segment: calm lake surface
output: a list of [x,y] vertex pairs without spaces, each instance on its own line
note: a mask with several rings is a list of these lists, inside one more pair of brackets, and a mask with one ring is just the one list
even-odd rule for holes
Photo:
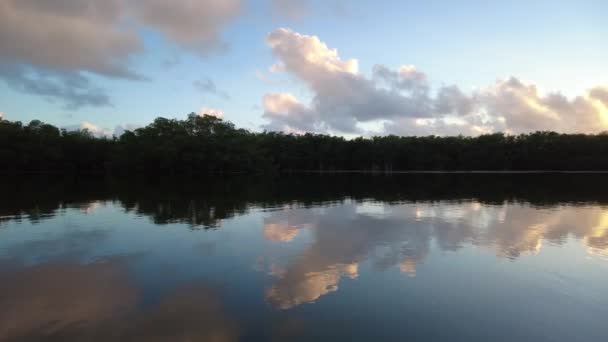
[[606,341],[608,333],[608,175],[478,175],[323,176],[166,181],[148,180],[117,181],[98,179],[4,179],[0,204],[0,341],[280,341],[284,340],[329,341]]

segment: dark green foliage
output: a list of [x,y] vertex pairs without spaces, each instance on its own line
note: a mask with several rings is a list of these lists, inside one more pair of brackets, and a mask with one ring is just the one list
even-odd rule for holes
[[316,171],[370,171],[385,172],[411,170],[521,170],[608,170],[608,135],[560,134],[553,132],[540,132],[518,135],[493,134],[476,137],[408,137],[388,136],[347,140],[341,137],[315,134],[294,135],[275,132],[255,133],[237,128],[231,123],[215,117],[190,114],[186,120],[158,118],[148,126],[124,133],[118,138],[98,138],[86,131],[68,132],[36,120],[26,125],[0,119],[0,173],[69,173],[211,174]]

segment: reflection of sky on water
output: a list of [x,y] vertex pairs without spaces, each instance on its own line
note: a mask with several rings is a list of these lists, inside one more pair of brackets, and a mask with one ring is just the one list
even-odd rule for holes
[[[312,309],[330,317],[329,309],[341,313],[370,306],[370,316],[391,317],[399,310],[439,320],[432,312],[439,307],[453,315],[464,315],[462,307],[467,307],[467,318],[498,325],[483,315],[492,307],[499,307],[516,322],[518,310],[525,306],[526,314],[546,325],[548,321],[572,318],[571,314],[608,314],[608,297],[604,290],[608,283],[608,209],[595,205],[560,205],[541,207],[512,203],[489,205],[473,201],[412,202],[388,204],[380,202],[347,200],[308,208],[294,203],[266,210],[252,208],[222,221],[215,230],[193,230],[183,223],[154,224],[155,217],[124,209],[119,202],[94,202],[63,207],[42,219],[4,218],[0,233],[1,307],[15,307],[0,316],[0,337],[47,335],[74,338],[92,334],[100,340],[113,337],[101,333],[112,329],[125,336],[139,336],[151,341],[153,336],[181,336],[181,326],[194,336],[209,340],[233,340],[243,335],[242,329],[261,329],[252,335],[267,336],[283,332],[285,318],[301,332],[305,321],[313,319]],[[598,317],[579,324],[590,332],[601,328]],[[253,328],[244,321],[261,323],[270,316],[277,326]],[[307,319],[281,316],[294,311]],[[131,320],[128,326],[114,317]],[[570,307],[573,313],[554,311]],[[472,335],[473,327],[460,327]],[[458,324],[443,317],[444,324]],[[79,304],[62,306],[71,300]],[[543,328],[530,326],[528,332]],[[574,333],[563,332],[563,338]]]
[[268,300],[277,307],[286,308],[313,301],[330,292],[337,291],[341,277],[354,278],[358,277],[358,265],[362,262],[372,262],[375,268],[382,269],[395,266],[410,276],[415,276],[417,264],[424,262],[435,244],[441,251],[457,251],[464,248],[482,248],[490,250],[498,257],[513,260],[523,255],[533,255],[539,253],[544,243],[561,245],[574,237],[592,253],[599,254],[606,251],[608,239],[608,211],[598,207],[563,206],[547,208],[533,208],[525,205],[511,204],[488,206],[475,202],[454,203],[385,205],[371,202],[365,203],[350,202],[336,207],[305,209],[295,209],[270,213],[264,220],[264,233],[268,240],[289,243],[302,229],[311,230],[312,240],[293,262],[282,266],[280,272],[273,271],[276,281],[266,294]]
[[152,308],[143,308],[137,303],[142,291],[131,280],[123,259],[117,258],[87,264],[53,263],[27,268],[14,273],[0,284],[0,302],[3,308],[0,312],[0,340],[68,340],[107,341],[119,339],[134,341],[235,341],[238,336],[235,323],[227,317],[216,295],[207,288],[180,288],[160,299],[159,303]]

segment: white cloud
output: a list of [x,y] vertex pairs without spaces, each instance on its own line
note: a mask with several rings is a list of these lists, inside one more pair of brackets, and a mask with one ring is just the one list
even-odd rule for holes
[[608,88],[596,87],[583,95],[570,99],[559,93],[541,94],[534,84],[526,83],[514,77],[498,81],[493,85],[468,94],[454,85],[441,86],[433,92],[427,75],[408,64],[394,70],[382,65],[374,66],[371,79],[360,73],[357,59],[343,60],[337,50],[329,47],[316,36],[304,35],[281,27],[268,35],[267,43],[278,60],[271,70],[275,72],[284,72],[306,85],[312,96],[310,104],[303,104],[290,94],[268,94],[264,96],[264,117],[269,120],[266,129],[300,132],[306,131],[351,134],[379,134],[361,129],[382,121],[385,133],[414,135],[429,134],[459,134],[476,135],[498,131],[517,133],[539,130],[555,130],[563,132],[599,132],[608,128]]
[[556,130],[562,132],[596,132],[606,128],[608,112],[602,112],[606,102],[601,99],[601,88],[595,88],[584,95],[569,99],[560,93],[551,93],[544,95],[540,94],[535,85],[524,83],[516,78],[511,78],[507,80],[498,82],[480,95],[480,101],[492,115],[504,117],[507,128],[515,132],[523,132],[533,130]]
[[[432,107],[428,97],[428,87],[426,83],[426,76],[411,66],[406,66],[397,71],[392,71],[382,66],[375,67],[373,80],[360,74],[357,59],[342,60],[336,49],[331,49],[317,37],[304,35],[282,28],[273,32],[268,36],[267,41],[283,70],[304,83],[313,94],[313,102],[308,106],[297,106],[298,111],[288,113],[280,117],[273,117],[267,128],[279,127],[298,120],[298,116],[305,113],[316,117],[317,121],[308,124],[325,131],[348,133],[358,132],[357,123],[397,117],[426,117],[430,115]],[[298,129],[308,130],[308,127],[291,127]]]
[[218,118],[224,118],[224,114],[225,114],[222,110],[206,107],[202,107],[197,114],[200,116],[207,115],[214,116]]
[[283,131],[291,133],[301,133],[304,131],[316,131],[321,128],[314,125],[319,121],[316,114],[301,103],[292,94],[286,93],[271,93],[265,95],[263,99],[264,117],[270,120],[271,123],[264,128],[274,131]]
[[77,125],[65,126],[61,128],[69,131],[73,131],[86,130],[94,136],[97,137],[111,137],[112,133],[109,129],[103,128],[88,121],[83,121]]

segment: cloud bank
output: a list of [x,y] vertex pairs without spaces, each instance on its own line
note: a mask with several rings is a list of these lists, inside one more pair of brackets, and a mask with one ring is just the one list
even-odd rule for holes
[[18,91],[28,93],[63,102],[68,109],[75,109],[84,106],[109,106],[111,101],[104,91],[90,84],[86,74],[93,74],[105,77],[138,80],[143,78],[130,65],[129,60],[135,55],[143,52],[144,46],[140,31],[149,30],[162,36],[168,42],[200,55],[204,55],[226,46],[219,37],[220,30],[240,12],[241,0],[176,0],[172,1],[156,0],[82,0],[78,1],[64,0],[0,0],[0,78],[10,87]]
[[290,132],[309,132],[368,135],[372,133],[367,127],[371,124],[382,127],[375,133],[408,135],[431,134],[460,134],[473,135],[498,131],[517,133],[539,130],[553,130],[572,133],[578,132],[593,133],[608,129],[608,88],[597,87],[580,96],[569,98],[558,92],[543,94],[538,91],[537,86],[512,77],[471,93],[466,93],[455,85],[446,85],[432,89],[427,75],[410,65],[404,65],[395,70],[383,65],[374,65],[370,78],[360,72],[357,59],[342,59],[336,49],[331,48],[316,36],[304,35],[285,28],[280,28],[269,34],[266,40],[278,62],[270,68],[274,72],[284,72],[305,85],[312,97],[311,103],[305,104],[289,93],[268,93],[263,98],[264,116],[268,121],[264,128],[270,130],[280,130]]

